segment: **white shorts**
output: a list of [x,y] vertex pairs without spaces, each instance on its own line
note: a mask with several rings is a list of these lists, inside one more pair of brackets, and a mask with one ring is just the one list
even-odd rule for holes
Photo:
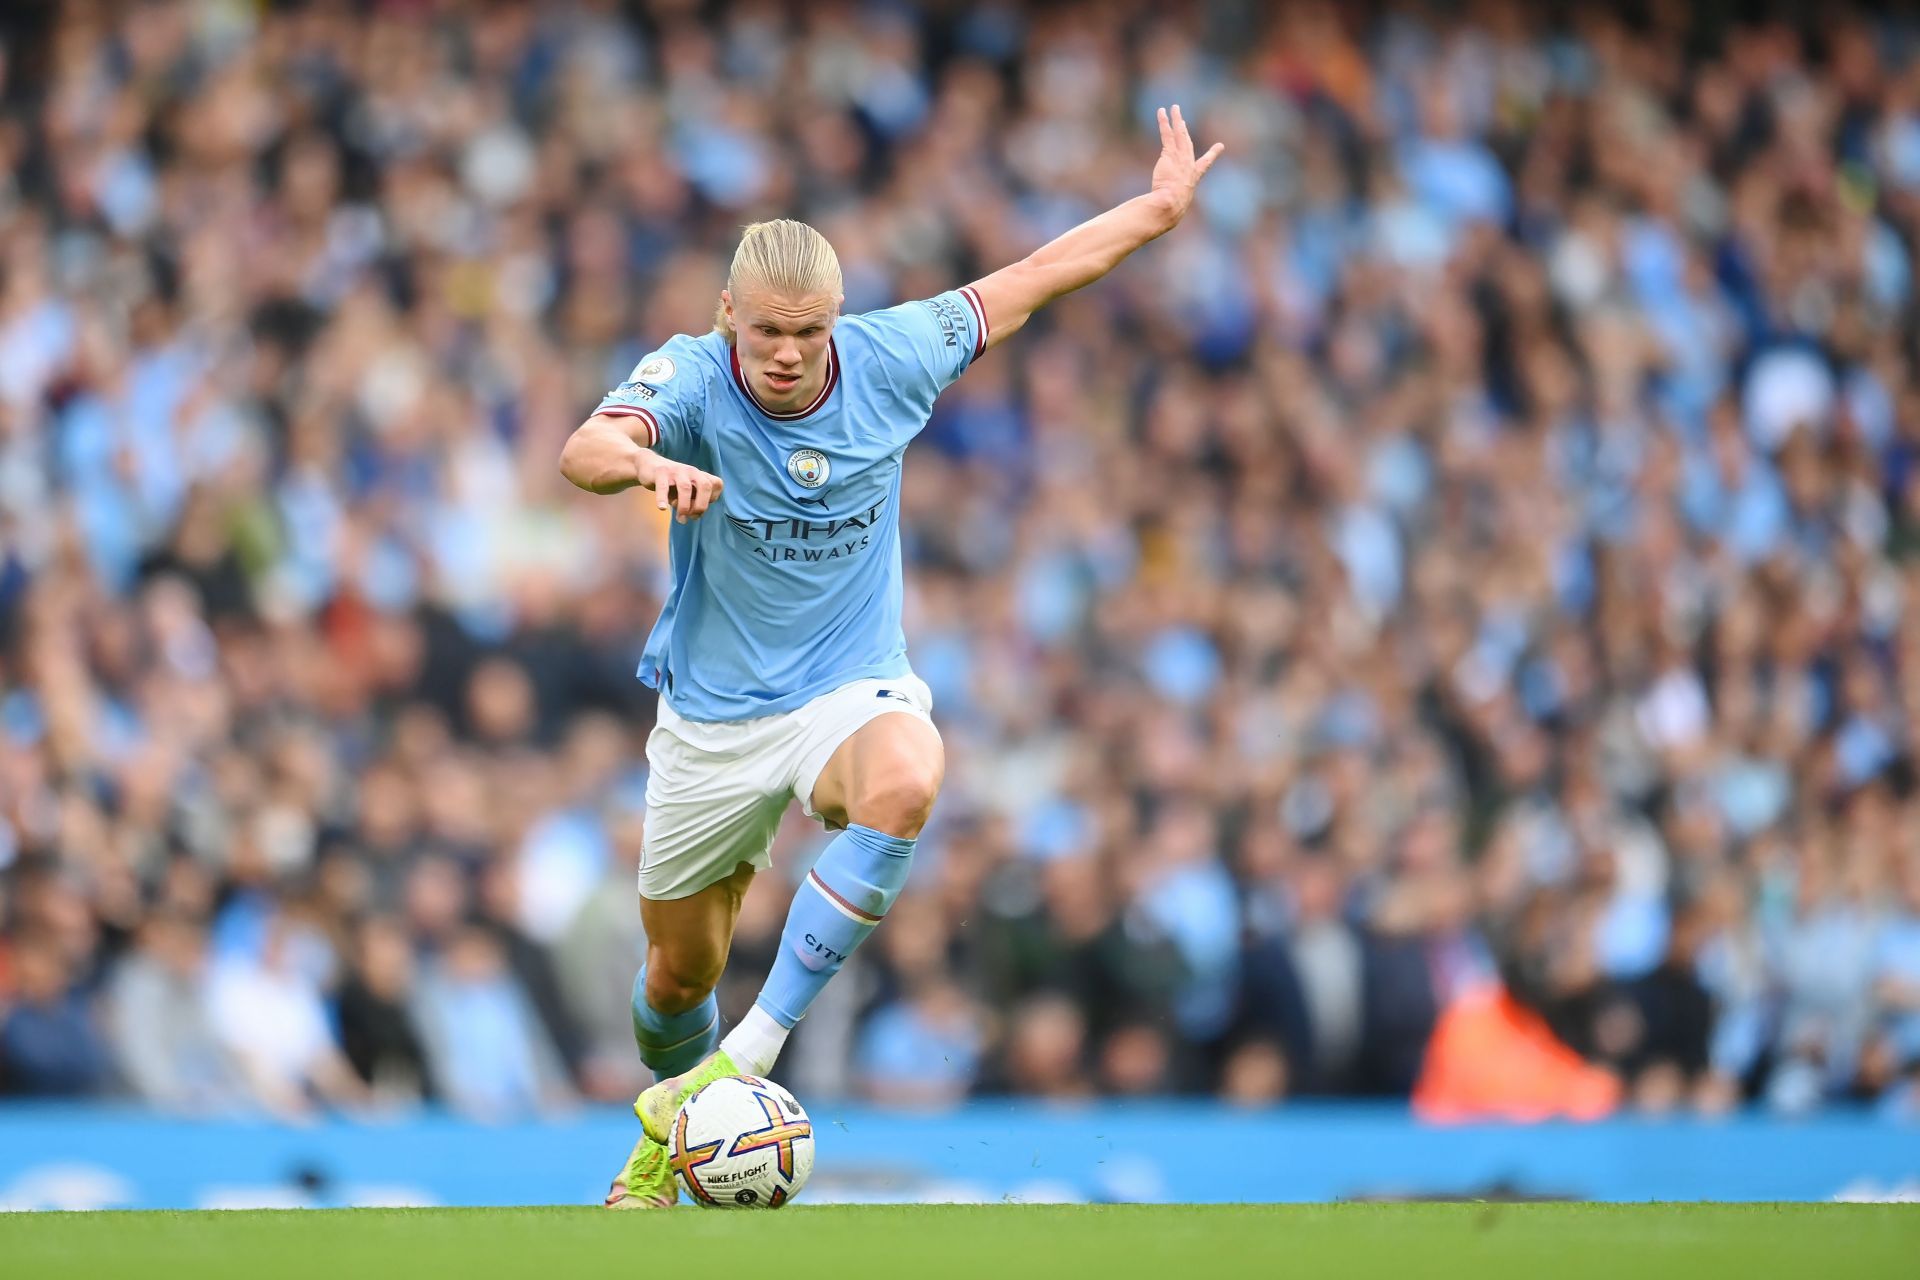
[[771,865],[771,844],[790,800],[798,799],[809,817],[820,819],[811,802],[816,780],[838,746],[872,719],[888,713],[914,714],[931,726],[931,691],[916,675],[857,680],[818,697],[792,711],[734,722],[691,722],[677,715],[663,696],[647,746],[648,772],[646,825],[637,882],[643,899],[664,900],[686,897],[731,875],[742,862],[764,871]]

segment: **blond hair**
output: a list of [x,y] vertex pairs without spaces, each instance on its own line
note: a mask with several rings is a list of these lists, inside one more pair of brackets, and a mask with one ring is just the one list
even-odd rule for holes
[[[810,225],[790,219],[778,219],[747,224],[731,263],[725,288],[736,300],[743,289],[750,288],[794,295],[824,293],[836,298],[843,296],[843,278],[837,255],[825,237]],[[731,343],[736,337],[724,300],[717,305],[714,326]]]

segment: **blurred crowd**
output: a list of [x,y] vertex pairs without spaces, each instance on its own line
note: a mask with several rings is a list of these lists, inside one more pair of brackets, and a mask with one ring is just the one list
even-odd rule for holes
[[[949,746],[948,781],[906,898],[799,1030],[781,1072],[800,1093],[932,1105],[971,1095],[1208,1094],[1255,1106],[1303,1095],[1406,1095],[1492,1064],[1503,1042],[1456,1027],[1444,1081],[1422,1080],[1436,1028],[1494,992],[1506,1022],[1599,1073],[1598,1109],[1920,1107],[1920,400],[1913,248],[1920,221],[1920,24],[1833,2],[1814,25],[1686,3],[810,3],[69,2],[5,6],[0,49],[0,1094],[127,1096],[190,1112],[444,1105],[492,1118],[629,1095],[640,1082],[626,995],[643,944],[634,895],[653,700],[632,673],[665,582],[663,529],[648,502],[572,492],[556,472],[561,443],[607,388],[671,332],[704,332],[738,226],[763,215],[810,219],[840,247],[850,312],[932,294],[983,274],[1146,185],[1156,105],[1181,102],[1199,145],[1228,144],[1186,225],[980,362],[942,401],[905,474],[910,646]],[[755,992],[818,832],[795,820],[747,903],[723,1004],[736,1017]]]

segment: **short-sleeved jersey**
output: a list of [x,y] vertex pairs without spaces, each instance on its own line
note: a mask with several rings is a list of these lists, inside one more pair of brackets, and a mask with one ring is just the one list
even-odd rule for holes
[[814,403],[789,413],[769,413],[755,400],[724,335],[679,336],[644,358],[596,412],[641,418],[658,453],[721,477],[723,496],[701,520],[670,526],[671,591],[645,648],[638,674],[687,719],[706,722],[748,719],[790,710],[855,679],[904,675],[909,669],[901,620],[903,589],[898,515],[903,451],[927,423],[935,398],[985,349],[987,334],[981,299],[970,287],[880,311],[838,318],[828,347],[826,383]]

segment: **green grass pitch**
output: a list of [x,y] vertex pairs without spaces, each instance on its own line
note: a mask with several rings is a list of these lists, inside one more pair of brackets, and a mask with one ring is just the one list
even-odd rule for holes
[[154,1280],[466,1276],[733,1277],[1014,1280],[1026,1277],[1133,1276],[1195,1280],[1228,1266],[1232,1276],[1539,1278],[1754,1280],[1763,1277],[1920,1277],[1920,1206],[1720,1205],[1421,1204],[1306,1206],[798,1206],[779,1212],[612,1213],[592,1208],[0,1214],[0,1273],[8,1277],[127,1277]]

